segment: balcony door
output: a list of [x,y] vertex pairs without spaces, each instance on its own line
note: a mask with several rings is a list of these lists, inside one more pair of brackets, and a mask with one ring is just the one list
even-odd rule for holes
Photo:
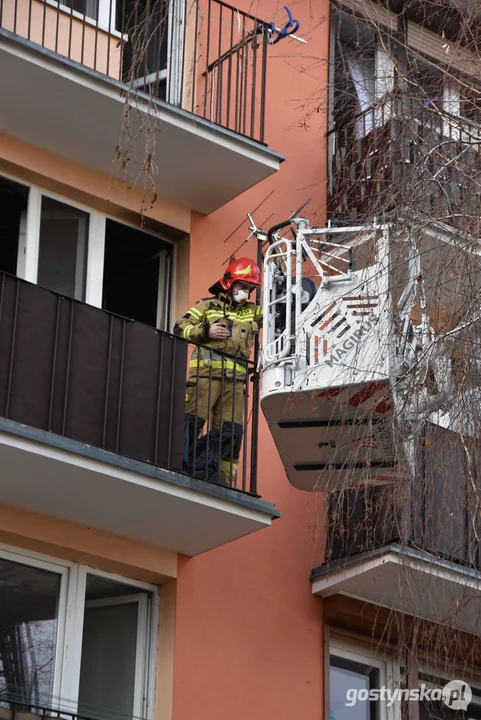
[[182,0],[128,0],[118,9],[117,20],[117,27],[127,38],[123,51],[123,80],[135,90],[139,90],[175,105],[181,105],[182,64],[184,37],[184,6]]

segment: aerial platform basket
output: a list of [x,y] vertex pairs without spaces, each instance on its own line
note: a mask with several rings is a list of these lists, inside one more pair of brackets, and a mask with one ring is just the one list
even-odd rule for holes
[[[414,234],[390,224],[369,227],[311,228],[305,219],[295,218],[284,224],[295,229],[295,239],[280,236],[279,226],[269,232],[270,245],[265,255],[264,272],[264,331],[261,405],[291,484],[300,489],[321,491],[405,481],[408,471],[403,460],[403,441],[399,434],[399,416],[404,420],[403,429],[415,428],[415,418],[424,420],[446,400],[449,377],[447,365],[436,382],[429,360],[435,344],[422,283],[421,254]],[[434,232],[425,256],[436,262],[449,240]]]

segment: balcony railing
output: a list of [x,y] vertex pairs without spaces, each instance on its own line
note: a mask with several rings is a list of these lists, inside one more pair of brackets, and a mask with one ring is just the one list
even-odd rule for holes
[[[257,495],[256,471],[257,467],[258,379],[254,363],[220,353],[222,366],[235,365],[230,380],[218,380],[211,370],[200,385],[194,377],[194,406],[199,406],[199,393],[219,393],[221,417],[223,400],[236,384],[245,389],[241,399],[242,409],[235,407],[236,399],[229,408],[233,418],[239,412],[244,417],[242,430],[243,444],[240,453],[231,436],[220,438],[214,421],[208,416],[203,428],[199,422],[195,428],[197,438],[187,447],[184,441],[186,378],[190,344],[183,339],[54,293],[0,272],[0,416],[18,423],[162,468],[220,484],[226,484],[226,475],[219,468],[229,466],[228,481],[232,488]],[[228,421],[227,402],[225,398],[223,420]]]
[[121,82],[126,93],[146,92],[152,100],[159,99],[264,144],[267,45],[269,36],[269,25],[253,15],[234,8],[219,0],[63,0],[0,0],[0,27],[84,66]]
[[479,462],[479,446],[468,438],[434,425],[428,425],[423,438],[419,442],[417,453],[418,473],[413,484],[360,489],[331,494],[328,503],[328,537],[326,551],[326,564],[335,563],[396,543],[421,549],[433,555],[481,570],[481,541],[479,507],[479,494],[481,486],[481,466]]
[[445,112],[432,105],[401,97],[391,97],[386,101],[371,107],[351,120],[328,132],[329,162],[329,191],[328,206],[331,219],[346,222],[372,217],[402,206],[429,213],[434,217],[453,225],[475,230],[478,224],[481,187],[479,176],[481,169],[481,125]]

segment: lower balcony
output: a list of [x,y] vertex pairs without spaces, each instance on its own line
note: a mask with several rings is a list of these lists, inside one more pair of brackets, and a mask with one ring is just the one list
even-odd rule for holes
[[239,467],[231,487],[208,469],[187,475],[184,463],[184,404],[189,345],[182,339],[57,294],[5,274],[0,274],[0,466],[2,470],[1,503],[79,523],[192,556],[196,555],[270,525],[278,513],[273,505],[260,499],[257,491],[256,468],[257,439],[255,431],[258,408],[251,398],[253,383],[246,382],[245,417]]
[[479,447],[470,439],[435,425],[427,425],[424,435],[419,441],[417,449],[417,477],[413,483],[332,493],[329,497],[327,514],[328,532],[325,563],[312,571],[313,593],[327,599],[341,607],[339,596],[358,600],[357,608],[376,607],[456,628],[467,633],[479,635],[481,611],[481,544],[479,507],[478,503],[481,474],[479,467]]

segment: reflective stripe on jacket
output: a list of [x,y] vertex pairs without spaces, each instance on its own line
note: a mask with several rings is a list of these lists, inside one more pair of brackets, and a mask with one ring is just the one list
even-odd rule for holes
[[[205,347],[194,349],[190,363],[190,376],[226,376],[243,378],[246,374],[246,364],[257,333],[262,326],[263,315],[262,308],[251,302],[234,305],[229,295],[223,294],[218,296],[198,300],[174,326],[174,334],[201,344]],[[208,335],[210,326],[218,322],[227,327],[231,336],[224,340],[211,340]],[[221,351],[237,359],[224,357],[215,351]]]

